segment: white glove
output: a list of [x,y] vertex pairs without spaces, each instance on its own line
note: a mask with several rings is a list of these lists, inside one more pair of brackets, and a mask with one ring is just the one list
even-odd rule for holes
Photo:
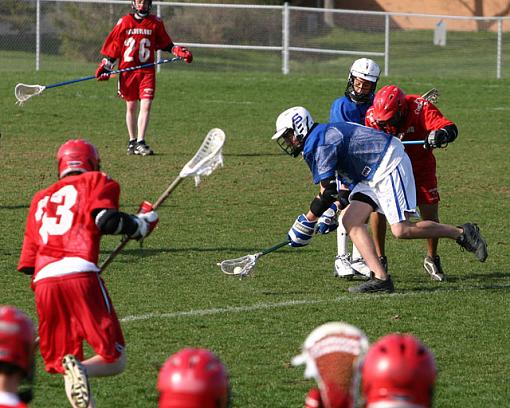
[[139,240],[148,236],[154,229],[159,221],[158,215],[155,211],[151,211],[146,213],[140,213],[133,216],[138,225],[138,229],[134,234],[130,236],[130,238]]

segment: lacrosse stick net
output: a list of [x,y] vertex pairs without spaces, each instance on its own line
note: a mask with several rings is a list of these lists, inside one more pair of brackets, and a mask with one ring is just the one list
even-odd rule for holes
[[262,256],[277,250],[278,249],[289,244],[290,240],[286,240],[272,247],[256,253],[247,255],[239,258],[226,260],[216,264],[221,268],[222,272],[228,275],[235,275],[240,277],[241,279],[246,276],[250,275],[256,265],[257,260]]
[[438,102],[438,99],[440,95],[440,94],[438,90],[439,89],[433,88],[431,89],[422,95],[422,99],[423,98],[432,103],[435,104]]
[[15,88],[15,96],[17,100],[16,104],[20,106],[29,99],[34,96],[39,95],[47,88],[41,85],[30,85],[22,83],[18,83]]
[[225,133],[220,128],[215,128],[210,130],[196,154],[183,168],[180,173],[180,177],[185,177],[194,176],[195,184],[197,187],[201,181],[201,176],[209,176],[214,170],[223,165],[222,149],[225,139]]

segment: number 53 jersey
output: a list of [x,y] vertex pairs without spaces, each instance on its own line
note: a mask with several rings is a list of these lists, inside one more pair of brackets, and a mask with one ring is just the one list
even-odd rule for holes
[[[128,14],[120,19],[107,38],[101,50],[101,54],[114,59],[119,59],[119,69],[132,67],[143,64],[152,63],[155,61],[155,50],[164,49],[170,45],[172,41],[165,28],[163,21],[156,16],[150,15],[141,20],[137,20],[132,14]],[[154,66],[142,69],[148,72],[154,70]]]
[[97,265],[99,254],[101,234],[95,223],[95,213],[100,209],[119,209],[120,185],[105,174],[97,171],[90,171],[82,174],[67,176],[47,188],[36,193],[32,200],[27,218],[24,239],[18,269],[34,268],[33,283],[45,278],[63,276],[74,273],[85,272],[99,272]]

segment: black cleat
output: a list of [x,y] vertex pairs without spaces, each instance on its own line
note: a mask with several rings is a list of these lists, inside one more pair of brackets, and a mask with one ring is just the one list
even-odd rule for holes
[[385,280],[377,279],[372,273],[371,279],[367,281],[359,285],[360,286],[349,287],[348,291],[352,293],[377,293],[381,292],[388,293],[394,293],[394,286],[392,280],[390,276]]
[[135,148],[137,143],[136,140],[130,140],[128,144],[127,150],[127,154],[130,155],[134,155],[135,153]]
[[480,232],[479,227],[475,224],[470,223],[466,223],[458,227],[463,229],[463,233],[457,238],[456,242],[462,247],[468,251],[474,253],[477,259],[481,262],[485,262],[488,256],[487,245]]
[[153,150],[142,140],[142,141],[137,142],[135,146],[134,153],[137,155],[145,156],[154,154]]

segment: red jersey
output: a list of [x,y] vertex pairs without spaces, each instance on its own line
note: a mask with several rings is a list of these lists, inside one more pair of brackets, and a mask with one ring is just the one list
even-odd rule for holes
[[[444,117],[440,111],[433,104],[417,95],[406,95],[407,115],[402,126],[398,130],[398,136],[402,141],[411,140],[426,140],[430,132],[454,123]],[[435,169],[435,159],[433,153],[433,149],[424,149],[422,145],[406,145],[405,149],[411,160],[415,173],[418,171],[427,171],[427,169]],[[370,107],[365,118],[365,125],[380,130],[373,116],[373,107]]]
[[49,277],[57,277],[79,272],[100,271],[97,266],[101,233],[95,223],[93,211],[99,209],[119,209],[120,185],[102,172],[92,171],[78,175],[65,177],[47,188],[36,193],[31,203],[27,220],[23,245],[18,266],[19,271],[25,268],[35,268],[35,272],[32,278],[33,282]]
[[[137,66],[142,64],[153,63],[155,60],[155,51],[166,48],[173,42],[166,31],[163,21],[156,16],[150,15],[138,21],[133,14],[128,14],[120,19],[107,38],[101,50],[101,54],[114,59],[119,59],[119,69]],[[142,70],[149,71],[155,70],[153,66]]]

